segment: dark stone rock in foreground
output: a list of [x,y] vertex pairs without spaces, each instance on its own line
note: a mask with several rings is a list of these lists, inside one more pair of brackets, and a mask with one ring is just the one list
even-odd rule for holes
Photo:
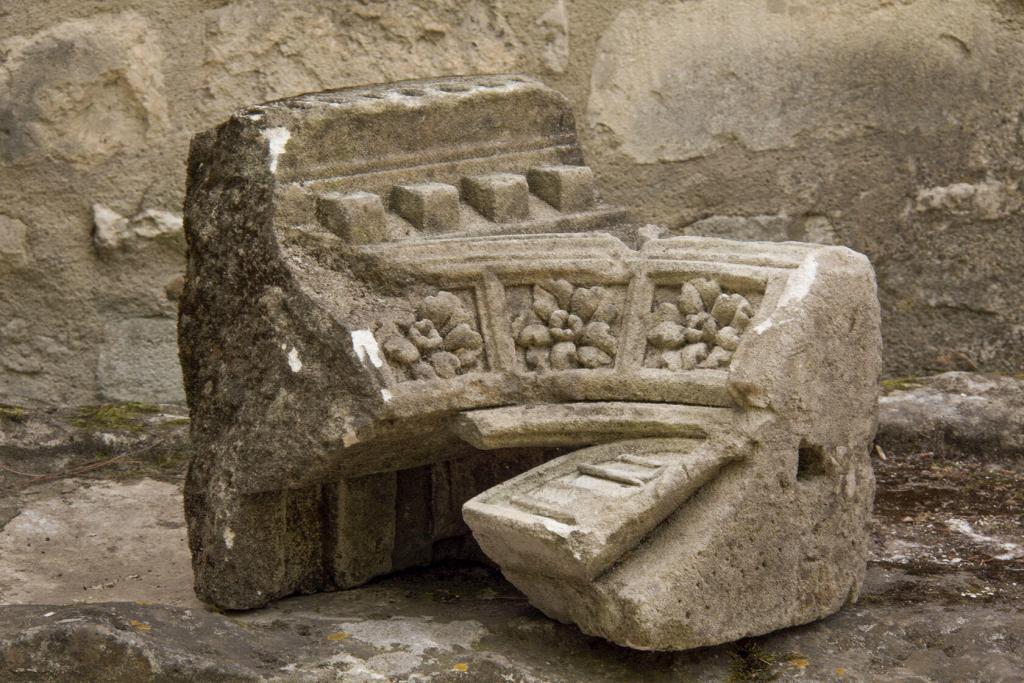
[[443,567],[403,574],[351,591],[287,599],[262,610],[230,616],[196,610],[124,603],[56,607],[33,605],[0,607],[0,670],[3,680],[185,681],[189,680],[498,681],[567,683],[578,681],[703,681],[791,679],[822,680],[1009,681],[1024,668],[1024,615],[1016,604],[981,601],[968,605],[915,600],[909,587],[921,583],[911,575],[875,567],[861,604],[814,624],[740,643],[684,653],[643,653],[615,646],[543,617],[503,580],[481,568]]

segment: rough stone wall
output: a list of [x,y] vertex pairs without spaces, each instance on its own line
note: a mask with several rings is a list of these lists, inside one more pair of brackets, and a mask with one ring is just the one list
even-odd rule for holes
[[1020,370],[1024,365],[1024,199],[1018,186],[1024,158],[1024,7],[1013,0],[688,0],[684,1],[542,0],[170,0],[166,2],[41,0],[0,5],[0,400],[173,400],[181,397],[173,320],[184,259],[180,220],[188,139],[246,104],[329,87],[454,73],[520,71],[538,76],[573,99],[584,147],[609,199],[635,208],[643,218],[667,223],[675,232],[845,244],[869,254],[879,274],[888,374],[944,369]]

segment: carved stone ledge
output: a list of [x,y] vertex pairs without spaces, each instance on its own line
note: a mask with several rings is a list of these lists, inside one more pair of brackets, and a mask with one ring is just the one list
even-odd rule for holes
[[620,644],[641,649],[679,649],[706,646],[818,619],[855,600],[864,577],[873,482],[868,452],[875,424],[880,356],[879,316],[873,272],[866,258],[845,248],[663,236],[663,230],[634,226],[624,210],[602,203],[578,144],[567,99],[534,80],[517,75],[426,80],[305,95],[247,109],[192,141],[185,211],[189,264],[180,302],[180,354],[191,411],[194,454],[184,494],[197,593],[223,608],[248,609],[291,594],[350,587],[392,571],[445,559],[478,557],[481,547],[542,612]]

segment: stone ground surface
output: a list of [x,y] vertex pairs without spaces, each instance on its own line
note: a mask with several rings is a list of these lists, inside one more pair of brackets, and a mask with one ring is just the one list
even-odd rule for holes
[[[712,681],[808,680],[1012,681],[1024,676],[1024,467],[1015,412],[1004,409],[1024,401],[1024,381],[951,373],[931,379],[892,383],[882,402],[882,417],[874,464],[879,483],[868,579],[859,603],[821,622],[738,643],[686,653],[642,653],[619,648],[544,618],[492,569],[457,564],[407,572],[346,592],[291,598],[250,613],[223,614],[206,608],[193,597],[180,496],[187,426],[180,408],[136,405],[68,410],[0,409],[0,680],[163,680]],[[923,404],[939,407],[968,404],[975,419],[933,421],[927,431],[906,416]],[[1006,438],[973,440],[969,425],[982,424]]]

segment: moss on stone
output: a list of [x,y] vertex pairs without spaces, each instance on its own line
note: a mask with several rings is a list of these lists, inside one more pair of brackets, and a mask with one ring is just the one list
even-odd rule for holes
[[158,455],[153,461],[160,470],[172,470],[177,471],[182,470],[184,465],[189,461],[189,453],[182,450],[164,452]]
[[763,648],[755,643],[741,642],[734,654],[733,664],[728,681],[732,683],[738,683],[772,681],[778,679],[784,669],[794,669],[803,670],[809,662],[807,657],[796,652],[784,653],[773,652]]
[[158,426],[162,428],[171,428],[181,426],[189,425],[191,420],[187,417],[175,417],[159,422]]
[[19,406],[4,404],[0,404],[0,419],[15,422],[20,422],[24,421],[26,414],[25,409]]
[[902,391],[922,387],[923,383],[920,378],[914,377],[902,377],[898,378],[892,378],[881,380],[882,391],[887,394],[896,391]]
[[137,431],[142,427],[140,417],[147,414],[152,414],[160,412],[160,408],[155,405],[131,402],[113,404],[104,404],[82,407],[73,423],[78,428],[93,431],[110,430]]

